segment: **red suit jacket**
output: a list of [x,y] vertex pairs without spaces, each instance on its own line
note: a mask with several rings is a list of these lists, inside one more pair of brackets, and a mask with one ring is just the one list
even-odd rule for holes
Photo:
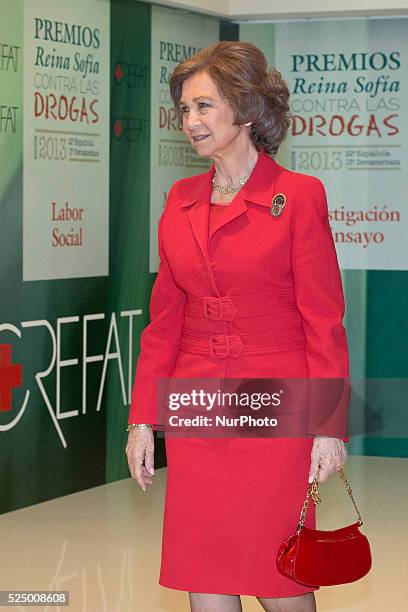
[[[280,165],[262,147],[250,178],[228,206],[209,235],[209,213],[214,163],[208,172],[176,181],[171,187],[158,227],[159,269],[150,300],[150,323],[142,332],[128,422],[157,424],[156,385],[159,378],[282,376],[311,378],[341,378],[348,382],[349,364],[346,333],[343,326],[344,304],[341,277],[329,222],[326,194],[322,182],[316,177],[292,171]],[[346,427],[340,435],[328,420],[326,426],[316,427],[311,433],[341,437],[348,442]],[[272,199],[278,194],[284,194],[286,203],[277,216],[271,214]],[[343,405],[348,402],[349,392],[344,384]]]

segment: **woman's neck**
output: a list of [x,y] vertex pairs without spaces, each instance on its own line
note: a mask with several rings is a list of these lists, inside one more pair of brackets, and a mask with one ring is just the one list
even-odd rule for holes
[[253,168],[256,163],[258,156],[258,152],[255,147],[241,154],[226,156],[218,159],[214,159],[216,182],[222,186],[235,185]]

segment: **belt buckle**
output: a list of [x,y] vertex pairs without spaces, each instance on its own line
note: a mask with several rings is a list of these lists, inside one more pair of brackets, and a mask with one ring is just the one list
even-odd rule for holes
[[[221,297],[216,297],[211,296],[203,298],[204,317],[214,320],[222,320],[229,321],[233,320],[237,313],[237,309],[233,302],[231,298],[225,296]],[[214,315],[210,311],[211,305],[215,305],[219,308]]]
[[[209,340],[210,355],[215,358],[223,358],[228,356],[230,352],[230,341],[229,336],[222,334],[218,334],[212,336]],[[224,352],[221,354],[216,354],[214,348],[217,349],[217,346],[214,347],[214,342],[218,342],[218,338],[224,340],[225,344]]]
[[[206,318],[216,320],[221,320],[223,316],[223,306],[221,301],[219,298],[210,296],[211,297],[204,297],[203,301],[204,315]],[[212,316],[209,310],[210,304],[217,304],[218,308],[217,316]]]

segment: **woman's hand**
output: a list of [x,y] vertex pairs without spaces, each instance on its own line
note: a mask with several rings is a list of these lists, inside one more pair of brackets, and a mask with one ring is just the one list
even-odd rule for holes
[[311,465],[309,475],[309,483],[313,482],[313,478],[317,476],[318,482],[326,482],[329,476],[337,470],[340,466],[344,465],[348,455],[344,442],[339,438],[320,436],[316,436],[314,440],[311,456]]
[[132,476],[144,491],[146,491],[146,483],[153,484],[151,477],[154,473],[154,436],[151,428],[142,429],[135,427],[128,432],[128,439],[126,447],[126,453],[128,462],[129,470]]

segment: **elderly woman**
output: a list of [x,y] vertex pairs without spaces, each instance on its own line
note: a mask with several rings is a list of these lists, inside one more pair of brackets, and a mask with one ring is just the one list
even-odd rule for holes
[[[165,378],[204,379],[345,378],[349,375],[347,341],[343,325],[344,303],[340,274],[329,224],[325,189],[318,178],[286,169],[273,160],[289,126],[289,91],[278,70],[269,69],[263,53],[252,43],[226,41],[213,44],[178,65],[171,76],[170,92],[184,132],[198,156],[214,160],[208,172],[173,182],[158,227],[160,265],[151,296],[149,325],[143,330],[128,422],[129,435],[126,450],[131,474],[144,491],[152,483],[154,446],[153,429],[157,428],[158,379]],[[188,592],[192,612],[241,611],[240,595],[254,595],[265,610],[315,611],[314,588],[296,583],[278,572],[275,560],[280,543],[295,530],[308,482],[315,476],[322,483],[346,461],[345,432],[336,436],[322,427],[305,436],[204,438],[165,436],[168,468],[159,584]],[[315,528],[314,505],[310,507],[304,525]]]

